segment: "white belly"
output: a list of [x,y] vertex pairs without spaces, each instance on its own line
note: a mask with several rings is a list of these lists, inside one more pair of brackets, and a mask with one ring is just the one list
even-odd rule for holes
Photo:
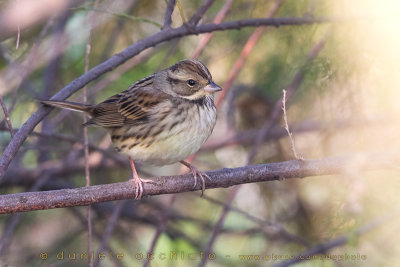
[[216,111],[212,112],[206,108],[200,110],[201,120],[196,108],[196,116],[193,116],[191,119],[185,118],[186,121],[179,124],[170,131],[163,132],[157,137],[157,141],[153,142],[149,147],[144,144],[140,144],[130,149],[122,150],[121,153],[129,155],[135,161],[153,165],[166,165],[175,163],[185,159],[191,155],[198,151],[211,134],[216,121]]
[[185,159],[191,155],[198,151],[201,146],[207,139],[208,135],[196,133],[192,131],[187,131],[189,132],[184,132],[171,136],[164,140],[154,143],[148,147],[140,146],[140,145],[125,152],[123,152],[130,156],[136,161],[147,163],[153,165],[165,165],[172,164]]

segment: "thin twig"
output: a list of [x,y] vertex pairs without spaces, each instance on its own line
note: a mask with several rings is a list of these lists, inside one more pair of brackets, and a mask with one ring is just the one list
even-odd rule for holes
[[8,127],[11,137],[11,139],[14,135],[14,131],[10,118],[7,108],[5,104],[2,96],[0,94],[0,104],[2,108],[5,118],[6,123]]
[[21,25],[17,24],[17,34],[16,47],[16,51],[19,47],[20,37],[20,26]]
[[[90,186],[90,177],[89,156],[89,144],[88,140],[87,127],[83,127],[84,149],[85,176],[86,187]],[[93,34],[94,26],[95,14],[93,11],[90,15],[90,22],[91,26],[90,27],[88,39],[86,45],[86,47],[84,73],[87,73],[89,70],[90,58],[91,46],[91,42]],[[91,208],[90,204],[87,209],[88,241],[88,255],[91,255],[92,251],[92,229]],[[87,103],[87,86],[83,86],[83,103]],[[87,114],[83,112],[83,122],[84,124],[88,121]],[[93,267],[93,259],[90,257],[88,257],[88,262],[90,267]],[[95,9],[98,4],[98,0],[94,2],[93,8]]]
[[[18,18],[17,25],[17,35],[16,46],[16,50],[18,50],[20,41],[20,18]],[[17,1],[18,3],[18,0]]]
[[284,127],[287,133],[291,143],[291,149],[293,153],[295,158],[299,160],[299,159],[303,160],[303,157],[299,157],[297,152],[296,149],[294,139],[292,134],[289,129],[288,120],[287,122],[286,105],[286,91],[287,90],[283,89],[282,102],[282,106],[284,123]]
[[177,0],[168,0],[167,7],[166,9],[164,18],[163,29],[170,28],[172,23],[172,13],[173,13],[176,1]]

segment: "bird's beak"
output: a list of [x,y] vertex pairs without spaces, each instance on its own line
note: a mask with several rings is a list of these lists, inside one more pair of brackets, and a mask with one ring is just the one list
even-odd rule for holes
[[215,82],[211,80],[209,84],[204,87],[204,90],[209,93],[214,93],[222,90],[222,88],[218,85],[214,83]]

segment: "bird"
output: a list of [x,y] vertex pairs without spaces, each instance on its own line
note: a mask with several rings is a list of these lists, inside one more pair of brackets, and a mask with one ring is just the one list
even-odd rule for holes
[[82,126],[97,126],[105,128],[110,134],[112,143],[116,151],[128,156],[132,172],[131,180],[135,185],[135,199],[141,199],[143,192],[143,183],[152,182],[151,180],[139,178],[136,170],[135,162],[152,165],[160,166],[172,164],[179,162],[189,168],[194,178],[193,190],[197,184],[197,177],[201,179],[202,196],[205,190],[205,178],[211,180],[207,174],[200,171],[184,159],[198,151],[211,134],[217,121],[217,113],[214,101],[214,93],[223,90],[213,80],[210,72],[204,64],[194,59],[184,59],[167,68],[146,77],[131,84],[127,90],[112,96],[100,103],[93,105],[66,101],[50,100],[41,100],[43,105],[87,113],[91,118]]

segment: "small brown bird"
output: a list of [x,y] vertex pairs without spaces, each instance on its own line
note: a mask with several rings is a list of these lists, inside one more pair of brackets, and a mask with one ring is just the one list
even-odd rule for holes
[[41,101],[43,104],[87,113],[92,118],[83,126],[100,126],[105,128],[110,132],[113,145],[118,152],[128,155],[133,173],[132,181],[136,184],[136,199],[140,199],[143,192],[143,183],[152,181],[139,178],[133,160],[154,165],[166,165],[180,162],[190,169],[194,177],[194,188],[197,183],[197,176],[202,180],[202,194],[204,193],[205,185],[204,177],[211,179],[208,175],[199,171],[192,165],[184,160],[198,150],[211,134],[216,122],[216,111],[213,93],[220,91],[221,87],[215,84],[209,71],[204,64],[195,60],[185,59],[168,68],[149,76],[134,83],[126,90],[109,98],[103,102],[96,105],[89,105],[64,101]]

